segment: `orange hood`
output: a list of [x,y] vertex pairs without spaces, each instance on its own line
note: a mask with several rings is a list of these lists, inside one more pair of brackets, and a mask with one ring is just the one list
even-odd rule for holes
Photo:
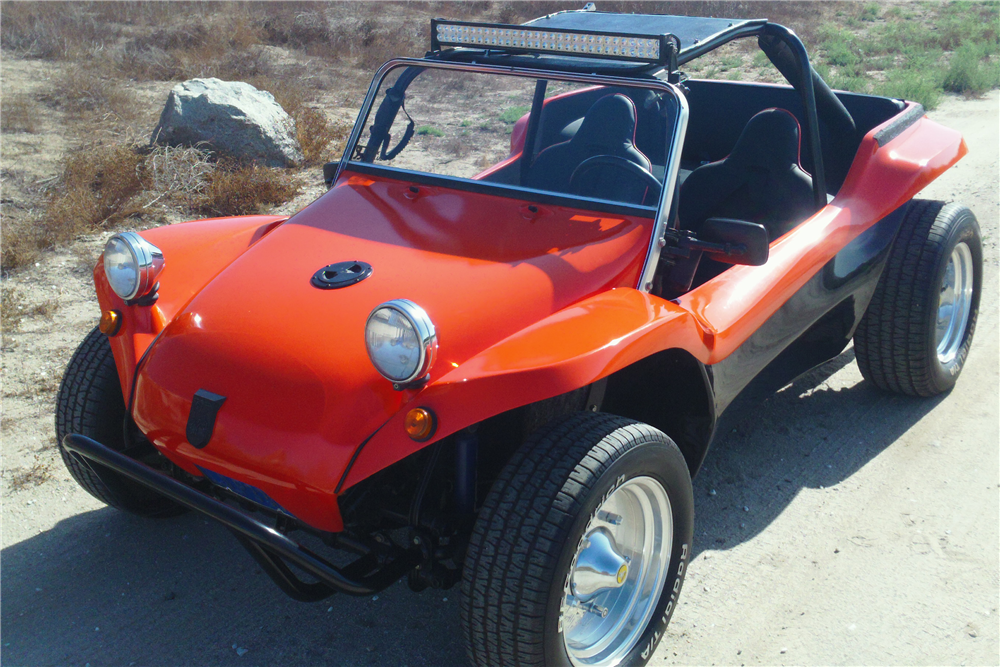
[[[635,286],[651,234],[652,220],[619,215],[602,217],[565,207],[539,205],[532,212],[523,201],[420,185],[356,176],[345,178],[327,194],[261,239],[206,285],[168,325],[151,350],[138,378],[134,414],[138,425],[166,455],[191,473],[200,474],[198,467],[233,477],[261,489],[286,510],[312,525],[330,530],[340,528],[333,492],[356,448],[413,396],[416,390],[396,391],[372,366],[364,345],[364,325],[371,310],[389,299],[406,298],[422,306],[436,325],[440,348],[431,376],[442,374],[510,335],[586,297],[619,286]],[[197,450],[185,440],[186,425],[194,393],[201,388],[226,397],[208,446]],[[327,264],[360,260],[372,264],[373,274],[358,284],[322,291],[310,283],[312,275]]]

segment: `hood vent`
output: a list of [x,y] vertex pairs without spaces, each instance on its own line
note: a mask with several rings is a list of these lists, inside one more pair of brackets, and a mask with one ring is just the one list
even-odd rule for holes
[[311,282],[313,286],[322,289],[338,289],[361,282],[372,274],[373,270],[370,264],[362,261],[346,261],[328,265],[317,271],[312,277]]

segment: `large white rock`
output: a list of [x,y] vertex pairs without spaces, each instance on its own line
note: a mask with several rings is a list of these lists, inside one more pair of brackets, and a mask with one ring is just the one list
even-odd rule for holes
[[216,78],[190,79],[177,85],[170,92],[158,124],[151,137],[151,143],[204,147],[216,152],[243,159],[251,159],[267,166],[284,167],[296,165],[303,161],[303,155],[295,134],[294,121],[275,100],[271,93],[259,90],[245,82],[227,82]]

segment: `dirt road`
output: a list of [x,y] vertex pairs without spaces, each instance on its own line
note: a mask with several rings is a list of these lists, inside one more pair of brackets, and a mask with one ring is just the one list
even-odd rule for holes
[[[998,356],[998,210],[1000,99],[996,90],[981,101],[948,100],[930,116],[964,132],[972,153],[926,192],[924,196],[965,201],[979,217],[986,243],[985,289],[975,343],[964,375],[953,393],[932,401],[880,394],[862,381],[850,350],[759,404],[734,410],[696,481],[696,550],[678,610],[653,664],[998,664],[1000,572]],[[335,598],[313,605],[287,600],[224,529],[193,515],[158,521],[139,520],[101,506],[55,466],[52,479],[14,489],[6,477],[2,511],[2,660],[6,665],[273,665],[326,664],[442,665],[465,664],[458,628],[457,590],[413,594],[401,583],[370,599]],[[21,282],[34,294],[54,294],[64,304],[52,323],[30,319],[4,354],[5,390],[47,382],[95,317],[86,277],[69,253],[48,254]],[[50,404],[25,391],[5,400],[4,459],[6,469],[53,463]],[[53,273],[76,280],[53,284]]]

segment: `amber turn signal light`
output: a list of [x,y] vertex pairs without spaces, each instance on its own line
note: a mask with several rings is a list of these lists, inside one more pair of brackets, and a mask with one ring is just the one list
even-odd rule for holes
[[433,412],[425,408],[414,408],[407,413],[404,422],[404,427],[408,435],[415,441],[425,441],[433,435],[436,427],[436,419]]
[[122,317],[120,312],[113,310],[103,311],[99,325],[99,330],[107,336],[112,337],[118,333],[122,324]]

